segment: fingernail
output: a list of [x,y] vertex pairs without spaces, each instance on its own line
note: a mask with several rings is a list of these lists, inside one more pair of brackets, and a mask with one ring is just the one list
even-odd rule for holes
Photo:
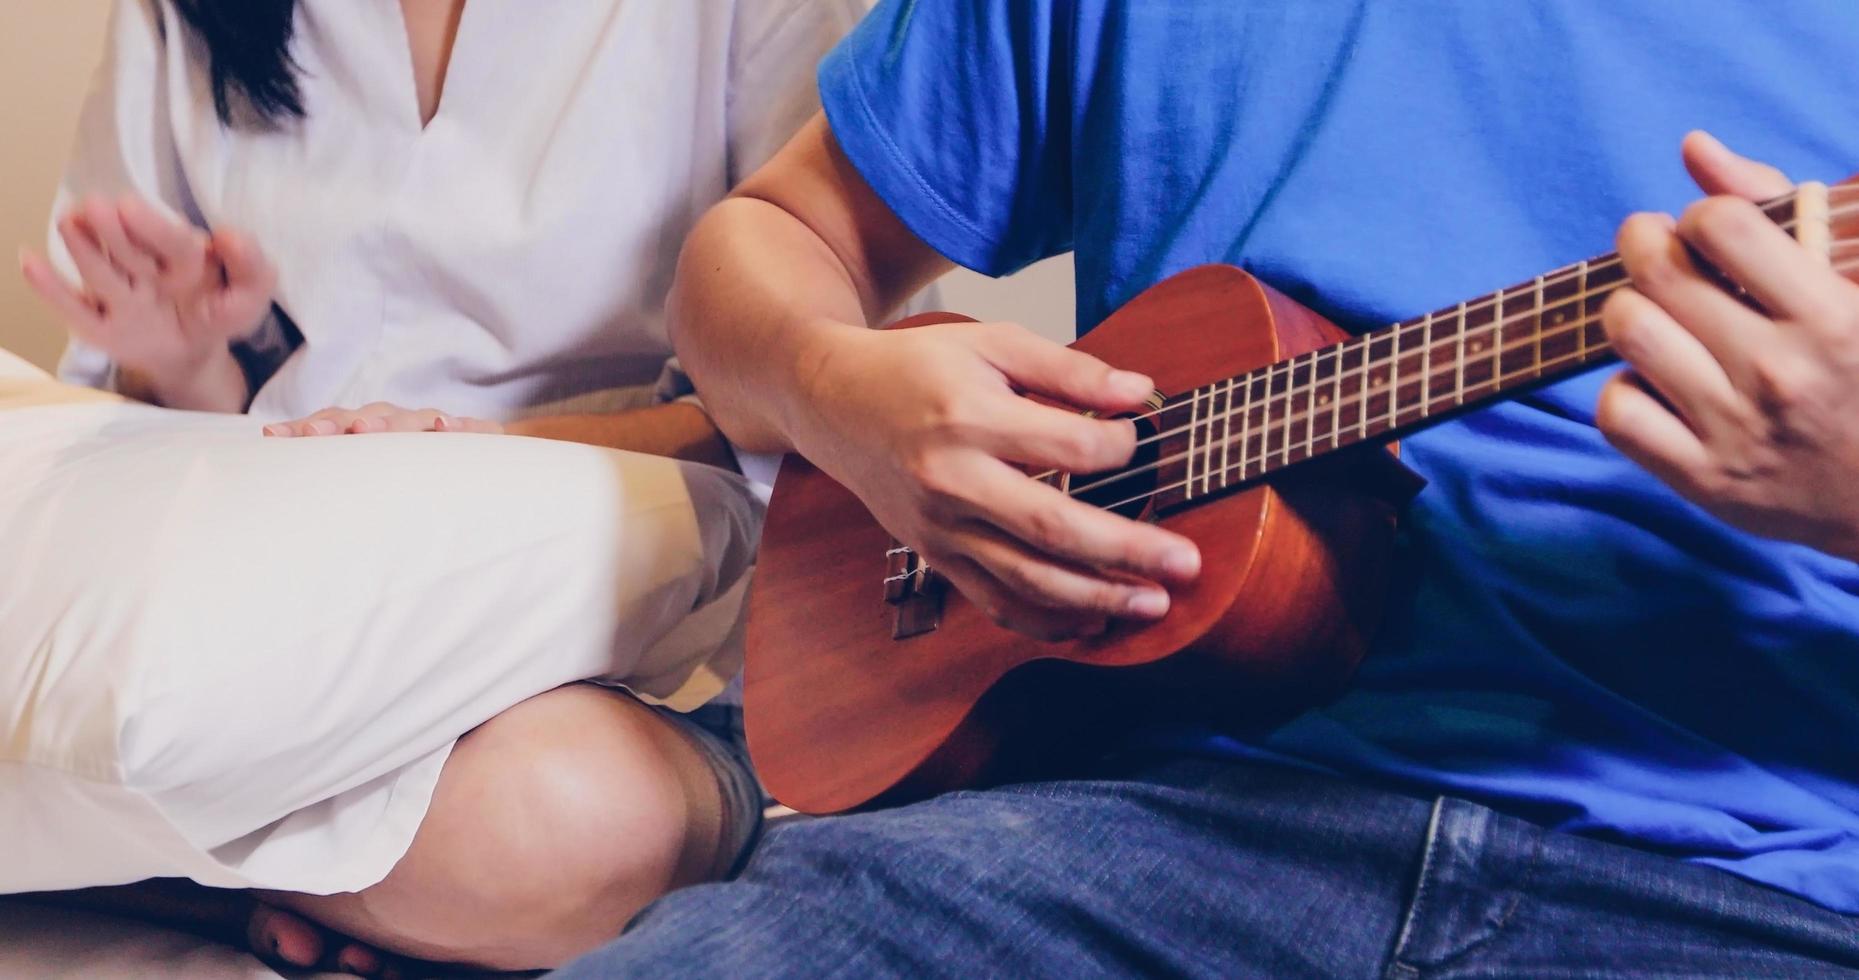
[[275,425],[268,425],[263,428],[263,434],[268,437],[282,437],[285,433],[283,427]]
[[1170,602],[1168,595],[1164,592],[1152,590],[1144,590],[1132,595],[1127,605],[1128,614],[1136,617],[1150,619],[1161,618],[1168,610]]
[[1154,390],[1153,382],[1146,376],[1133,372],[1118,370],[1112,372],[1109,378],[1110,382],[1118,391],[1127,393],[1132,397],[1142,397]]
[[1163,568],[1167,574],[1181,578],[1191,578],[1197,575],[1200,570],[1200,556],[1196,549],[1182,548],[1171,551],[1163,557]]
[[449,430],[452,425],[451,420],[445,416],[438,416],[434,422],[434,431],[443,432]]

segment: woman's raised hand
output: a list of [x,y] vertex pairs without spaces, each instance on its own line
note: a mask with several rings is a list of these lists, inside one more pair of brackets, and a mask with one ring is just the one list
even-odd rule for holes
[[59,313],[76,339],[109,355],[119,368],[133,375],[163,403],[179,407],[225,407],[218,398],[200,398],[201,388],[239,377],[238,409],[246,396],[228,345],[256,331],[270,308],[277,273],[248,236],[229,229],[210,234],[173,219],[141,199],[131,196],[119,200],[85,197],[58,219],[57,228],[81,277],[81,283],[68,283],[42,254],[21,250],[22,273],[33,289]]
[[432,409],[409,410],[387,403],[373,403],[358,409],[329,408],[298,420],[267,425],[263,431],[267,437],[287,438],[396,432],[464,432],[486,434],[503,434],[503,427],[495,422],[452,415]]

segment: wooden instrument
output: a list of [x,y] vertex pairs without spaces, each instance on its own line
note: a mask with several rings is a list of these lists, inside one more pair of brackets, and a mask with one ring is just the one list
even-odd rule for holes
[[[750,606],[745,715],[750,751],[765,785],[782,803],[804,812],[824,813],[902,802],[956,789],[1057,772],[1136,725],[1190,717],[1235,730],[1275,724],[1339,691],[1367,647],[1381,611],[1396,515],[1412,489],[1386,447],[1403,434],[1613,359],[1599,311],[1626,274],[1616,255],[1566,267],[1495,293],[1354,338],[1235,267],[1209,266],[1186,271],[1144,292],[1073,346],[1113,365],[1152,376],[1159,389],[1138,424],[1138,451],[1128,466],[1104,474],[1032,474],[1084,501],[1171,528],[1201,547],[1203,572],[1157,623],[1118,622],[1097,638],[1039,644],[996,626],[884,530],[852,493],[797,456],[785,461],[768,514]],[[1808,185],[1764,207],[1767,214],[1850,277],[1859,269],[1859,185]],[[934,314],[899,326],[963,319]]]

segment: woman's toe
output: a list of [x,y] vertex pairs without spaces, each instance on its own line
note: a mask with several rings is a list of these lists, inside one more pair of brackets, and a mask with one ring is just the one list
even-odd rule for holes
[[336,959],[337,968],[343,972],[361,977],[376,977],[382,974],[385,964],[382,957],[369,947],[356,943],[351,943],[344,948]]
[[248,924],[248,940],[253,951],[263,958],[273,958],[288,965],[305,968],[315,967],[321,962],[325,946],[322,931],[307,920],[287,911],[261,902],[255,906]]

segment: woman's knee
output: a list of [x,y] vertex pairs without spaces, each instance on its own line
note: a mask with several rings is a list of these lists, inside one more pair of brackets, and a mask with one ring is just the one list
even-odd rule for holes
[[684,736],[659,715],[625,695],[584,685],[555,691],[515,707],[461,740],[444,769],[430,809],[408,853],[384,882],[354,897],[396,950],[429,959],[508,969],[553,966],[616,935],[637,911],[672,888],[698,879],[714,861],[717,803],[714,777]]

